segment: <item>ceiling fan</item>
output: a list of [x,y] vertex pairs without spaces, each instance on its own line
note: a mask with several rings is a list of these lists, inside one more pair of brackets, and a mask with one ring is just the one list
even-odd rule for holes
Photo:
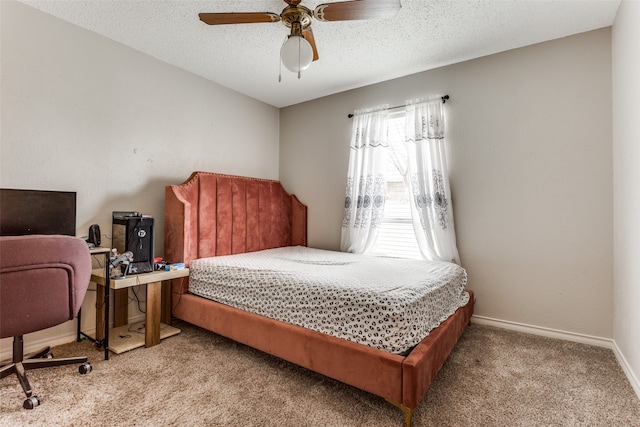
[[281,49],[281,59],[286,68],[293,72],[297,72],[299,79],[301,71],[307,69],[311,63],[319,58],[311,26],[313,17],[320,21],[336,21],[361,20],[383,18],[395,16],[401,7],[400,0],[352,0],[318,5],[313,11],[300,4],[302,0],[283,0],[287,5],[280,14],[267,12],[199,13],[200,20],[209,25],[281,22],[291,29],[290,34]]

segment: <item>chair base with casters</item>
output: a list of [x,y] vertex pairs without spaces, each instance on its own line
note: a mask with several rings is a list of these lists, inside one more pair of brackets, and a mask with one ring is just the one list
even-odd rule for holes
[[2,364],[0,368],[0,379],[15,373],[20,383],[27,398],[23,403],[24,409],[32,409],[36,407],[40,404],[39,398],[34,395],[25,371],[30,370],[58,366],[73,364],[80,364],[79,369],[79,374],[87,374],[93,369],[86,356],[82,356],[56,359],[50,352],[50,347],[46,347],[33,353],[23,356],[24,345],[22,336],[16,336],[13,341],[13,357],[11,362]]

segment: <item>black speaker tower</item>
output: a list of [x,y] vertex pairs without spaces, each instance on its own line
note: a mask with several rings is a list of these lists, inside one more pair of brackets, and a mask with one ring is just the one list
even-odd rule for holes
[[120,254],[129,251],[133,253],[133,260],[129,266],[128,274],[134,274],[145,273],[154,271],[154,218],[142,215],[137,212],[127,212],[115,211],[113,213],[112,234],[113,238],[112,243],[112,247],[118,250]]

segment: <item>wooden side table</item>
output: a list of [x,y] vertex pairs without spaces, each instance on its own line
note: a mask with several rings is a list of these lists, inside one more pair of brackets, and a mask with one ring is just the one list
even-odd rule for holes
[[[108,332],[108,345],[110,350],[117,354],[142,346],[149,347],[159,344],[161,339],[178,334],[180,330],[169,325],[161,322],[162,302],[162,282],[189,276],[189,268],[179,270],[165,271],[164,270],[127,276],[123,278],[113,278],[108,280],[108,287],[115,292],[126,292],[129,287],[140,285],[146,285],[146,307],[144,333],[144,339],[140,330],[132,330],[133,325],[128,323],[128,304],[121,305],[116,300],[114,318],[120,319],[114,328]],[[105,269],[94,269],[90,280],[104,287],[105,283]],[[108,307],[96,310],[96,323],[102,322],[102,319],[108,319]]]

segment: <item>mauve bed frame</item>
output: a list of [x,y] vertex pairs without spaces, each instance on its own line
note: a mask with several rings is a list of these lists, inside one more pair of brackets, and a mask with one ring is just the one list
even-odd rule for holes
[[[177,318],[360,389],[382,397],[402,410],[404,415],[404,426],[409,427],[414,409],[425,393],[469,322],[475,305],[472,290],[468,305],[460,308],[421,342],[406,356],[397,355],[240,310],[188,293],[188,279],[174,280],[172,291],[172,314]],[[166,186],[165,199],[164,255],[167,260],[189,264],[192,259],[207,257],[234,254],[292,245],[307,245],[307,208],[293,195],[287,193],[279,181],[195,171],[183,184]]]

